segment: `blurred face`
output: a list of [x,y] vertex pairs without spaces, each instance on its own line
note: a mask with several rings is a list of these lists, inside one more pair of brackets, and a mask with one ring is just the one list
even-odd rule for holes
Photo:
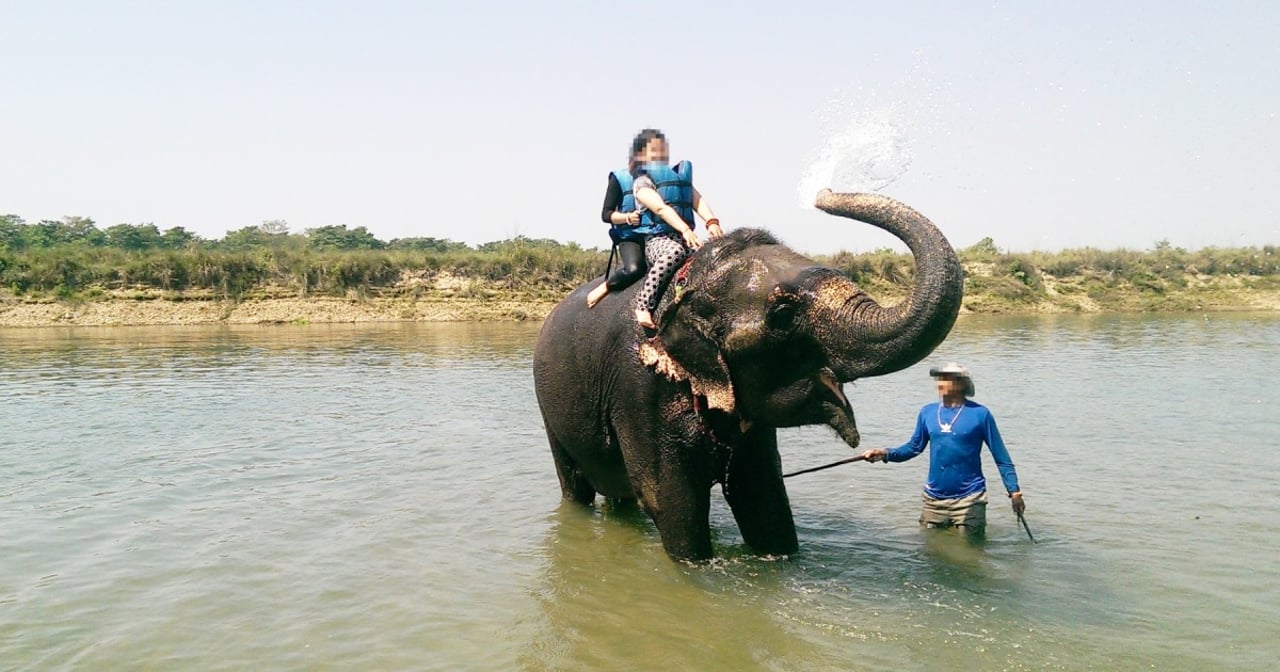
[[666,141],[660,138],[652,138],[645,146],[637,156],[641,163],[655,162],[664,163],[669,162],[669,158],[668,149]]
[[948,396],[962,395],[963,391],[963,384],[953,376],[940,376],[935,379],[938,394],[943,397]]

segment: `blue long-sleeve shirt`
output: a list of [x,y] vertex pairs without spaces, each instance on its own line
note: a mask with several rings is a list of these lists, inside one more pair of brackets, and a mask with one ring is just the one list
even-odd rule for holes
[[[996,463],[1006,490],[1011,493],[1019,490],[1015,469],[998,430],[993,416],[986,407],[968,399],[961,408],[940,407],[940,402],[925,405],[920,411],[913,436],[906,444],[887,451],[886,462],[900,462],[915,458],[932,442],[928,478],[923,490],[931,497],[945,499],[965,497],[986,489],[986,482],[981,469],[981,447],[986,443]],[[951,425],[951,432],[943,432],[938,419]]]

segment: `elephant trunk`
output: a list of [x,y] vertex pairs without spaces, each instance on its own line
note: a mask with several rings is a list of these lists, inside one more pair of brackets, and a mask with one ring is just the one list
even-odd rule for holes
[[956,254],[942,233],[924,216],[896,200],[877,194],[844,194],[825,189],[817,197],[816,206],[827,213],[862,221],[888,231],[906,243],[916,260],[914,284],[908,299],[889,307],[882,307],[842,275],[825,277],[815,289],[819,307],[817,328],[824,330],[832,370],[841,381],[891,373],[911,366],[930,354],[947,336],[957,317],[963,294],[963,273]]

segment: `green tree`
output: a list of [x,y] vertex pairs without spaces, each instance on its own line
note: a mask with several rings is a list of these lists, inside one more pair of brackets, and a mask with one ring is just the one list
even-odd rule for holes
[[200,237],[180,226],[166,229],[161,236],[160,246],[167,249],[183,249],[201,242]]
[[37,223],[25,225],[19,232],[19,249],[45,249],[52,246],[55,242],[60,223],[52,220],[43,220]]
[[[480,245],[477,250],[483,252],[494,252],[531,249],[546,250],[557,250],[569,247],[553,239],[531,239],[524,236],[517,237],[500,241],[494,241]],[[571,248],[576,250],[581,248],[574,243]]]
[[132,251],[147,250],[161,246],[162,234],[154,224],[149,223],[140,225],[120,224],[105,229],[106,244],[111,247]]
[[271,239],[271,235],[263,231],[260,226],[248,226],[234,231],[229,231],[218,244],[220,248],[231,251],[240,251],[269,246]]
[[972,246],[962,249],[959,255],[962,260],[993,261],[996,257],[1000,255],[1000,251],[991,237],[985,237]]
[[354,229],[350,229],[345,225],[316,227],[307,230],[308,243],[309,247],[319,250],[329,249],[346,250],[369,249],[383,249],[386,245],[375,237],[363,225]]
[[67,216],[59,223],[50,222],[51,226],[48,237],[52,245],[73,244],[81,243],[96,247],[104,245],[106,241],[106,234],[97,228],[93,220],[85,217]]
[[24,220],[19,216],[12,214],[0,215],[0,248],[7,249],[16,249],[21,238],[22,232],[26,225]]
[[440,239],[431,237],[394,238],[388,245],[388,249],[399,250],[409,250],[427,252],[443,252],[460,251],[470,249],[467,244],[447,239]]

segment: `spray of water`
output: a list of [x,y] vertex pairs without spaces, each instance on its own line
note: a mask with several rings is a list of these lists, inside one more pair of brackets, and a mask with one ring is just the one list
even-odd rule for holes
[[823,188],[830,188],[838,192],[856,192],[877,191],[893,183],[907,172],[912,162],[912,152],[906,127],[902,119],[895,119],[890,109],[880,109],[844,113],[842,123],[835,125],[828,122],[824,140],[804,171],[798,185],[799,206],[812,209],[815,195]]
[[796,189],[800,208],[813,208],[814,197],[824,187],[839,192],[879,191],[899,180],[910,168],[914,157],[913,143],[936,131],[942,120],[938,106],[943,87],[932,76],[925,58],[919,54],[918,60],[900,81],[890,87],[890,91],[860,90],[846,94],[838,92],[818,111],[822,139],[802,173]]

